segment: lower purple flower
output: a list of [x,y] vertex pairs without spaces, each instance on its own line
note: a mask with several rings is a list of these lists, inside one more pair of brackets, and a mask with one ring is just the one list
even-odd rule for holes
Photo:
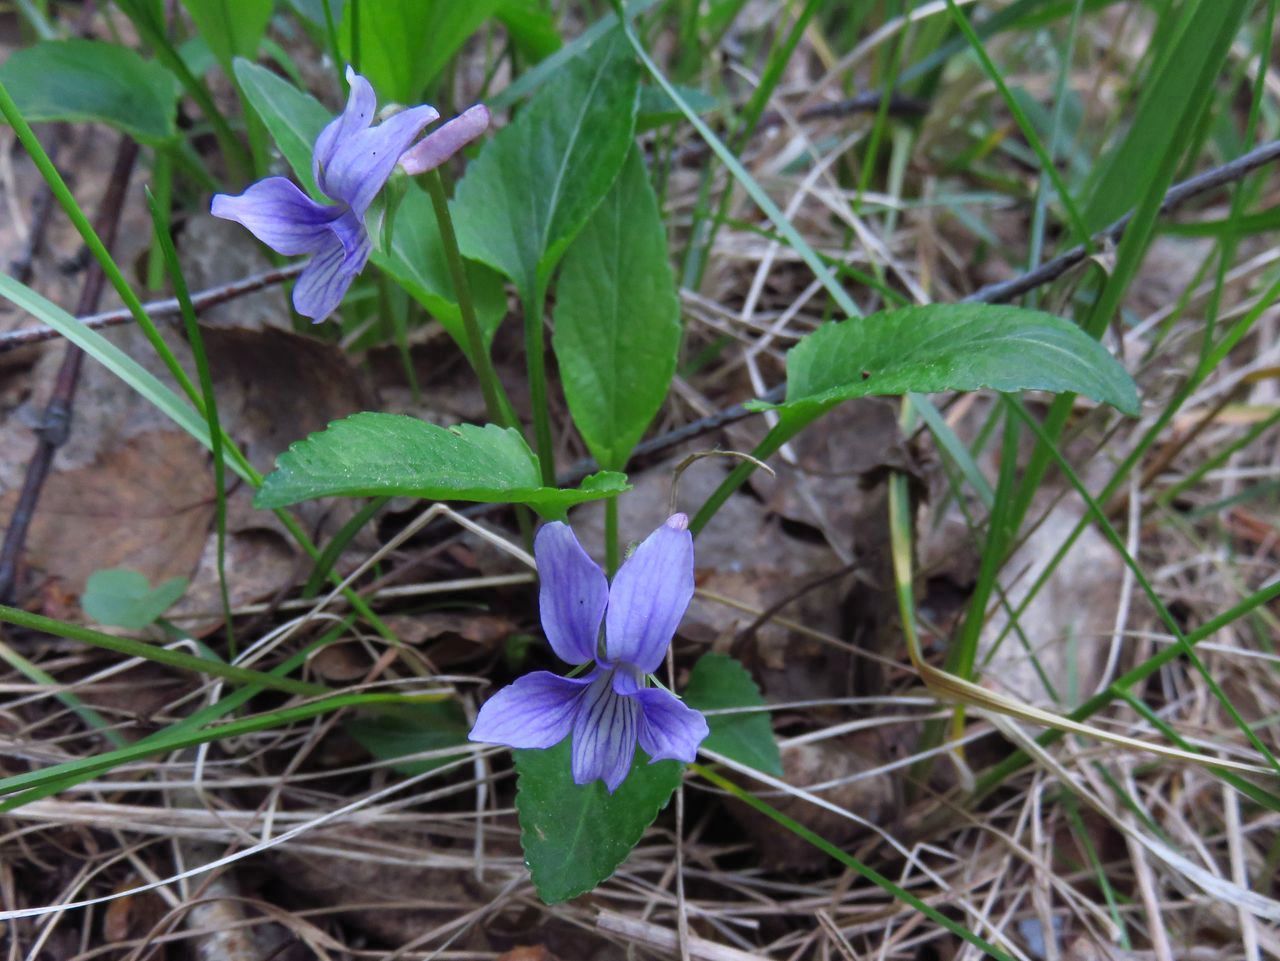
[[[544,750],[572,735],[572,776],[580,786],[601,778],[611,794],[627,778],[638,742],[653,762],[669,759],[691,762],[709,731],[705,718],[665,689],[646,686],[646,676],[659,667],[694,591],[692,539],[685,514],[674,514],[634,551],[609,585],[603,571],[587,555],[568,526],[558,522],[542,527],[534,544],[540,579],[540,612],[546,637],[559,658],[578,666],[594,662],[593,670],[581,678],[562,677],[542,670],[525,676],[503,689],[483,705],[469,737],[473,741]],[[602,623],[606,629],[602,652],[599,639]]]

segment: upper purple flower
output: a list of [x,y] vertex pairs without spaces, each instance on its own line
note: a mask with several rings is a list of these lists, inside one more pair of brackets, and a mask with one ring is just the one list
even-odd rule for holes
[[325,127],[315,142],[312,165],[317,186],[334,204],[317,204],[284,177],[271,177],[255,183],[239,196],[215,195],[211,207],[211,214],[241,223],[260,240],[284,256],[313,254],[294,287],[293,302],[297,311],[319,323],[338,306],[355,276],[362,270],[371,252],[371,241],[364,223],[365,215],[404,152],[439,115],[435,108],[425,104],[405,110],[372,127],[377,100],[370,82],[347,67],[350,95],[345,110]]
[[[569,679],[542,670],[520,678],[483,704],[469,739],[519,748],[550,748],[572,733],[572,775],[576,784],[585,785],[599,777],[611,794],[628,775],[638,742],[653,762],[668,759],[691,762],[709,730],[704,717],[664,689],[646,686],[646,677],[659,667],[694,591],[693,546],[686,515],[675,514],[638,546],[609,585],[602,569],[590,559],[566,523],[545,524],[535,540],[535,555],[541,581],[539,601],[542,625],[555,654],[574,666],[596,662],[589,675]],[[602,652],[600,641],[602,621],[606,629]]]

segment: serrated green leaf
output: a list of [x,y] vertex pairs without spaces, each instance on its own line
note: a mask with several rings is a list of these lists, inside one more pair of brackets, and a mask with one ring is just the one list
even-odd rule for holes
[[272,14],[274,0],[182,0],[199,33],[224,69],[230,70],[233,58],[255,56]]
[[1136,387],[1124,368],[1097,342],[1072,323],[1046,313],[1014,307],[977,304],[947,304],[905,308],[823,326],[801,340],[787,355],[787,398],[778,408],[788,417],[811,418],[842,400],[861,396],[985,389],[1004,391],[1037,390],[1079,393],[1134,415],[1140,407]]
[[590,451],[603,468],[623,469],[630,453],[661,406],[675,370],[681,335],[678,297],[667,255],[666,237],[659,208],[639,151],[633,149],[613,186],[566,254],[557,281],[553,344],[571,414]]
[[260,118],[304,189],[315,199],[330,202],[318,189],[312,174],[312,158],[314,144],[322,129],[332,118],[332,114],[316,99],[266,68],[237,57],[233,64],[233,71],[244,95]]
[[681,780],[683,765],[673,760],[651,763],[639,747],[627,778],[611,796],[599,779],[584,787],[573,783],[570,764],[571,738],[567,738],[555,747],[545,750],[520,750],[513,752],[518,777],[516,802],[525,860],[540,898],[548,904],[563,902],[593,889],[615,872],[669,800]]
[[462,250],[468,257],[486,263],[514,281],[526,299],[539,295],[562,254],[609,190],[631,146],[637,96],[637,68],[619,37],[599,41],[584,56],[564,64],[510,125],[502,129],[470,164],[457,190],[452,209]]
[[[781,776],[783,772],[780,754],[768,713],[763,711],[707,716],[710,733],[702,745],[715,752],[769,774]],[[687,705],[700,711],[761,706],[766,703],[750,674],[737,660],[724,654],[707,653],[694,665],[683,698]]]
[[177,81],[163,66],[144,60],[131,50],[115,44],[84,39],[42,41],[13,53],[0,67],[0,79],[28,122],[60,121],[77,122],[99,122],[108,124],[144,143],[160,144],[176,137],[175,115],[179,88]]
[[[371,82],[381,98],[407,106],[420,102],[426,88],[471,35],[499,6],[500,0],[475,0],[444,2],[425,2],[421,0],[375,0],[365,3],[345,5],[339,35],[347,61],[359,64],[360,72]],[[358,15],[359,57],[352,57],[352,16]]]
[[[433,751],[466,744],[470,727],[458,701],[441,701],[379,706],[377,712],[348,718],[343,725],[345,731],[377,759],[390,760],[418,753]],[[406,761],[392,765],[395,771],[410,776],[427,772],[450,762],[449,756]]]
[[277,459],[276,470],[267,476],[253,503],[260,508],[275,508],[325,496],[414,496],[428,499],[527,504],[547,516],[559,516],[571,505],[627,491],[625,475],[602,473],[587,479],[579,489],[564,490],[542,486],[536,457],[518,431],[493,425],[444,428],[406,415],[365,412],[334,422],[328,428],[294,444]]
[[[424,190],[410,182],[396,211],[393,223],[393,234],[389,251],[375,250],[371,258],[376,265],[388,273],[444,327],[463,351],[469,354],[469,346],[431,200]],[[486,344],[491,341],[507,310],[506,296],[501,277],[483,264],[467,261],[467,271],[477,316]]]
[[153,587],[145,575],[137,571],[121,568],[97,570],[87,578],[85,590],[81,597],[81,605],[86,613],[100,624],[134,630],[139,630],[152,624],[185,593],[188,585],[187,579],[182,577],[171,578]]

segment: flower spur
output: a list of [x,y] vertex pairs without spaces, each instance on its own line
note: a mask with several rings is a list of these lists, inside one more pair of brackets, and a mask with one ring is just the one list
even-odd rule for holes
[[[535,555],[541,580],[539,600],[542,626],[557,656],[576,666],[595,664],[585,677],[562,677],[543,670],[529,674],[498,692],[482,706],[469,737],[474,741],[500,744],[514,748],[550,748],[572,734],[572,776],[579,786],[601,778],[611,794],[627,778],[638,742],[653,762],[668,759],[691,762],[709,729],[703,716],[664,689],[645,686],[645,676],[658,669],[694,591],[693,548],[686,515],[676,513],[652,533],[623,564],[610,585],[565,523],[545,524],[535,540]],[[599,640],[602,622],[606,631],[602,650]]]

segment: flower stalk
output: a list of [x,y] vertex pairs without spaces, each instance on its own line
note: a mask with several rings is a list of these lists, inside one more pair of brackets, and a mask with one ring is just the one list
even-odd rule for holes
[[522,296],[526,356],[530,395],[530,401],[535,437],[536,450],[539,460],[543,485],[550,487],[556,486],[556,476],[548,400],[544,338],[542,323],[544,292],[540,283],[539,289]]
[[438,169],[432,169],[419,176],[431,199],[467,340],[468,354],[480,384],[489,418],[494,422],[507,427],[518,427],[518,423],[493,364],[488,347],[479,324],[464,261],[461,255],[442,179]]

